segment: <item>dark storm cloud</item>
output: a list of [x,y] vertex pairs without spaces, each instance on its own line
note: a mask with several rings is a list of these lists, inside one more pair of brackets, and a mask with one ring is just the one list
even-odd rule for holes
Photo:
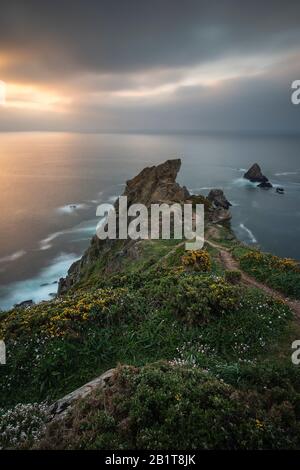
[[[245,1],[239,0],[34,0],[0,0],[0,79],[12,84],[9,106],[0,109],[0,130],[67,130],[92,131],[115,130],[247,130],[300,132],[300,109],[290,104],[290,83],[300,77],[299,47],[300,43],[300,2],[276,0]],[[51,105],[51,93],[58,97],[58,104]]]
[[8,52],[19,59],[6,67],[6,75],[13,74],[27,80],[42,79],[47,80],[72,74],[87,72],[107,73],[139,71],[156,68],[178,68],[215,59],[227,54],[243,54],[260,50],[279,50],[294,45],[300,37],[300,3],[295,1],[253,1],[245,2],[229,0],[210,1],[196,0],[68,0],[52,1],[28,0],[1,0],[0,21],[0,51]]
[[83,101],[76,104],[68,120],[62,115],[37,113],[10,110],[6,116],[0,114],[0,128],[4,130],[13,128],[17,130],[29,130],[33,128],[40,130],[89,131],[93,132],[102,131],[152,131],[156,132],[173,131],[195,131],[199,130],[212,132],[279,133],[299,133],[300,110],[297,106],[293,106],[290,99],[290,89],[291,77],[296,69],[291,58],[292,64],[283,62],[279,66],[281,73],[274,76],[275,69],[271,69],[264,76],[230,79],[216,87],[197,86],[181,87],[162,102],[144,101],[137,101],[121,103],[117,101],[100,103]]

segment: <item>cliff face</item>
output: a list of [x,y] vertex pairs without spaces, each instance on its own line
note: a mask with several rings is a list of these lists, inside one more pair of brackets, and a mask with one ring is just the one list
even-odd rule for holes
[[[152,203],[164,203],[183,202],[189,197],[189,193],[186,187],[182,187],[176,182],[176,178],[181,166],[181,159],[168,160],[160,165],[145,168],[136,176],[127,182],[123,196],[127,196],[128,205],[135,203],[141,203],[148,206]],[[83,272],[87,266],[92,264],[114,247],[116,240],[101,240],[95,235],[92,239],[89,247],[80,260],[72,264],[69,270],[66,278],[61,278],[59,282],[58,295],[64,294],[75,284],[79,281]],[[123,240],[124,248],[132,248],[132,240]],[[116,209],[118,205],[118,199],[115,204]]]

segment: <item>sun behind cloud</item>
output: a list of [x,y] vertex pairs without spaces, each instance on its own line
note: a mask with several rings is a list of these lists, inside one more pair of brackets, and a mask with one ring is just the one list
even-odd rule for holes
[[6,83],[6,107],[13,108],[18,108],[31,110],[46,111],[63,112],[67,110],[67,106],[72,102],[71,98],[58,92],[58,91],[35,85],[12,83]]

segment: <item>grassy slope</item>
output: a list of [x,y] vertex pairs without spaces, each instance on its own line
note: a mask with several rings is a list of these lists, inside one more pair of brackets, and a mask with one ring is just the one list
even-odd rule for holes
[[[43,303],[26,311],[11,311],[2,317],[0,327],[7,344],[8,366],[1,368],[0,394],[3,407],[10,407],[19,402],[29,402],[56,399],[119,363],[141,367],[137,373],[138,379],[130,376],[122,395],[127,405],[121,414],[117,412],[118,406],[104,412],[99,401],[99,419],[94,425],[98,437],[86,444],[86,434],[78,431],[77,437],[66,434],[65,447],[106,447],[108,441],[119,447],[164,447],[168,445],[188,447],[298,447],[298,426],[300,395],[300,378],[297,367],[291,364],[291,342],[299,337],[299,329],[287,307],[257,291],[231,285],[224,281],[223,272],[216,249],[207,246],[211,259],[211,270],[205,274],[198,265],[183,266],[184,246],[173,241],[140,242],[138,259],[122,258],[115,273],[106,271],[112,261],[109,257],[89,268],[76,290],[64,299]],[[160,388],[185,399],[178,400],[185,411],[179,425],[171,406],[164,419],[160,414],[164,399]],[[172,430],[184,429],[189,423],[189,413],[200,405],[202,412],[196,413],[192,420],[194,432],[184,440],[184,433],[178,442],[172,440]],[[239,245],[225,228],[215,234],[219,243],[237,250]],[[218,434],[213,439],[208,429],[220,414],[227,439]],[[88,401],[74,411],[85,423],[92,419],[86,409]],[[149,390],[149,380],[152,386],[148,404],[138,406],[141,390]],[[119,432],[119,421],[128,419],[133,422],[125,436]],[[157,361],[170,361],[172,366],[145,366]],[[157,416],[149,416],[152,406],[159,408]],[[55,436],[46,442],[49,447],[56,445]],[[249,403],[249,416],[240,411]],[[223,389],[223,382],[230,388],[230,393]],[[259,404],[257,413],[251,400]],[[141,421],[136,421],[136,415],[142,416]],[[266,434],[264,440],[261,433],[263,429]],[[232,408],[232,400],[238,403]],[[251,430],[246,424],[249,419]],[[163,425],[167,418],[169,425]]]

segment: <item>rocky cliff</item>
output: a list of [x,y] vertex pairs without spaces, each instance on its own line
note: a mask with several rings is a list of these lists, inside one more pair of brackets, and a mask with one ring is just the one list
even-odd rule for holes
[[157,166],[148,167],[144,169],[135,177],[127,182],[125,190],[123,195],[128,197],[128,204],[132,204],[138,202],[148,206],[152,203],[156,203],[163,202],[167,203],[178,202],[182,202],[190,195],[186,187],[181,187],[176,181],[177,175],[181,166],[181,159],[175,159],[173,160],[169,160]]
[[[135,203],[141,203],[148,206],[152,203],[161,203],[182,202],[190,195],[186,187],[182,187],[176,182],[176,178],[181,166],[181,159],[175,159],[169,160],[159,165],[145,168],[136,176],[127,182],[123,196],[127,196],[128,205]],[[65,294],[79,279],[86,266],[91,264],[101,257],[115,245],[116,240],[101,240],[95,235],[92,239],[90,245],[80,260],[72,264],[69,270],[66,278],[59,279],[58,295]],[[124,240],[124,245],[131,245],[130,240]],[[115,203],[116,212],[118,205],[118,199]]]
[[[191,202],[189,192],[185,186],[181,186],[176,182],[176,178],[181,166],[181,159],[173,159],[165,162],[159,165],[145,168],[136,176],[127,182],[123,196],[127,197],[128,206],[137,203],[142,203],[148,207],[153,203],[178,203]],[[113,251],[117,245],[118,249],[115,259],[117,263],[117,257],[120,253],[124,256],[128,255],[132,257],[138,256],[138,242],[133,240],[101,240],[95,235],[92,239],[90,245],[80,260],[74,263],[70,268],[66,277],[59,280],[58,295],[62,295],[72,288],[81,278],[87,267],[91,265]],[[229,203],[221,190],[215,190],[210,195],[210,201],[211,205],[208,216],[210,221],[214,223],[230,220]],[[116,212],[118,213],[118,199],[115,203]]]

